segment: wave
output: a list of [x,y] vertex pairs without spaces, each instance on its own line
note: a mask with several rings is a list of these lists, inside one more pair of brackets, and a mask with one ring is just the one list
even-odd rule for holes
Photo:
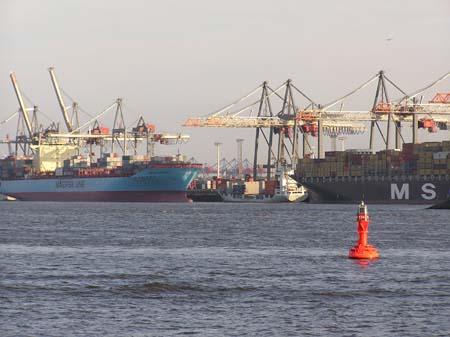
[[120,286],[113,290],[120,292],[127,292],[137,294],[152,294],[175,293],[213,293],[220,292],[218,293],[229,292],[247,292],[256,290],[256,288],[243,286],[229,287],[197,285],[194,285],[186,283],[153,282],[152,282],[145,282],[147,283],[132,285],[126,285]]

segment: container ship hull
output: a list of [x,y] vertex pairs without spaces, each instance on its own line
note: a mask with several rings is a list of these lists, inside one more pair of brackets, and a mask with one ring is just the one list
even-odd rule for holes
[[376,203],[419,204],[435,204],[447,200],[450,192],[450,181],[449,177],[444,177],[433,179],[395,179],[391,180],[387,179],[369,180],[368,177],[355,179],[315,178],[307,178],[302,180],[302,184],[308,188],[310,201],[319,203],[323,202],[336,203],[355,203],[364,200],[365,202]]
[[0,181],[0,193],[23,201],[99,201],[122,202],[185,202],[189,201],[186,194],[187,187],[198,173],[199,169],[194,167],[167,167],[163,168],[147,168],[133,175],[127,176],[87,177],[63,177],[41,178],[35,177],[31,178],[4,180]]
[[299,181],[309,189],[311,202],[358,202],[362,200],[372,203],[433,204],[444,201],[449,197],[450,189],[450,140],[441,142],[409,143],[403,143],[402,150],[383,150],[373,153],[369,150],[354,150],[325,152],[325,158],[318,159],[304,158],[299,160],[296,176],[301,177]]

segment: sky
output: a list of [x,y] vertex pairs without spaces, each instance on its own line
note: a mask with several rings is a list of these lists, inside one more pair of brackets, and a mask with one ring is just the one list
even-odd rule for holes
[[[222,154],[229,159],[236,158],[236,138],[244,138],[244,157],[252,158],[255,129],[213,129],[185,128],[181,126],[186,118],[206,115],[230,103],[266,80],[274,87],[289,78],[317,102],[325,103],[343,95],[382,69],[407,93],[426,85],[450,70],[450,0],[379,0],[375,1],[343,0],[300,1],[232,0],[223,1],[205,0],[176,1],[130,0],[126,1],[104,0],[50,0],[30,1],[0,0],[0,121],[18,109],[18,105],[9,77],[10,71],[15,71],[22,90],[48,118],[63,121],[47,70],[48,66],[54,66],[61,86],[86,111],[95,115],[119,97],[124,98],[124,109],[129,123],[134,122],[141,114],[161,131],[186,133],[192,137],[188,145],[157,147],[158,154],[181,152],[202,162],[213,162],[215,158],[214,141],[223,143]],[[345,105],[348,109],[370,107],[373,88]],[[346,147],[360,147],[369,141],[366,135],[346,138]],[[0,137],[14,133],[15,123],[11,122],[0,127]],[[438,90],[450,92],[450,80]],[[449,132],[441,132],[433,138],[449,138]],[[432,139],[431,135],[421,132],[422,140]],[[113,115],[109,115],[103,122],[112,124]],[[89,116],[81,114],[80,118],[87,120]],[[42,123],[50,123],[43,116]],[[327,139],[326,148],[331,147]]]

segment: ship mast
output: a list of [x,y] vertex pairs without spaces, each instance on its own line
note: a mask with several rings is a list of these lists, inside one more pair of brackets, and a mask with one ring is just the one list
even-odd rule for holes
[[55,93],[57,97],[59,104],[68,132],[72,132],[73,130],[72,124],[69,118],[67,111],[67,107],[66,107],[62,96],[60,90],[53,67],[49,67],[48,70],[49,71]]

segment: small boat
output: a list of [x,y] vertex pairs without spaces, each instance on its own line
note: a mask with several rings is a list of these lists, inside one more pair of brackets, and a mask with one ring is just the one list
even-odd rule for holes
[[16,199],[16,198],[6,195],[2,194],[0,194],[0,201],[15,201]]
[[278,178],[278,185],[273,194],[260,193],[256,194],[247,194],[241,188],[237,193],[234,189],[232,192],[224,191],[219,192],[220,195],[224,202],[237,202],[260,203],[271,203],[298,202],[305,201],[308,197],[308,193],[305,187],[301,185],[299,186],[298,182],[290,176],[295,172],[291,170],[285,170],[283,167],[276,175]]

